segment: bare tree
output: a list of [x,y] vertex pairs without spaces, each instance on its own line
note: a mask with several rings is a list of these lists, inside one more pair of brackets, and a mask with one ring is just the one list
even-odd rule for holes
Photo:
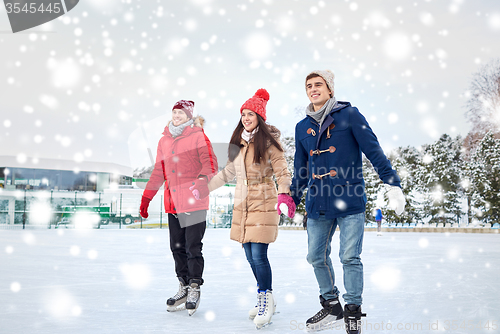
[[471,81],[466,104],[466,110],[465,114],[467,121],[471,124],[472,128],[464,141],[464,145],[468,154],[467,156],[474,151],[481,139],[490,131],[494,134],[496,138],[500,138],[500,58],[496,58],[483,66],[473,76]]

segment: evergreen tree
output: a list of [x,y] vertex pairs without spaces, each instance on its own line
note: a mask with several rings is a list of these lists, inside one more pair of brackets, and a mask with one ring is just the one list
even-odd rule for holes
[[402,215],[398,216],[393,210],[388,210],[385,216],[390,221],[403,224],[405,223],[420,222],[425,216],[422,206],[419,200],[419,196],[417,184],[417,172],[420,167],[421,155],[419,151],[413,147],[407,146],[409,147],[400,147],[389,154],[389,158],[393,167],[397,171],[401,181],[401,187],[406,199],[406,203],[405,210]]
[[365,193],[367,198],[366,211],[366,218],[370,220],[375,220],[375,209],[382,204],[378,203],[379,193],[381,193],[382,183],[369,160],[363,155],[362,166],[363,164],[363,176],[365,183]]
[[472,199],[472,205],[475,209],[474,216],[480,220],[491,223],[500,221],[500,140],[494,138],[493,132],[489,131],[479,143],[477,149],[474,153],[471,160],[471,177]]
[[461,214],[461,181],[463,165],[461,157],[462,140],[459,136],[455,139],[444,133],[435,143],[423,147],[420,167],[417,173],[419,181],[419,190],[423,197],[423,208],[435,221],[442,222],[456,222]]
[[[293,179],[294,167],[295,143],[295,138],[290,136],[286,136],[281,138],[281,142],[287,164],[288,169],[290,172]],[[305,192],[299,204],[296,208],[296,214],[304,215],[305,211],[305,200],[307,192]],[[289,223],[290,219],[285,216],[284,221]]]

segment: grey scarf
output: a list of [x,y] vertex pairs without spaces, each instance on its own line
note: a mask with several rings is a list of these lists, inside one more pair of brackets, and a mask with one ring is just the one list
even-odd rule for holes
[[316,111],[314,111],[313,104],[311,103],[306,109],[306,114],[311,117],[320,124],[320,128],[324,120],[330,112],[330,111],[336,107],[337,107],[338,103],[335,97],[333,97],[326,101],[326,102],[320,110]]
[[172,121],[168,124],[169,130],[173,138],[175,138],[180,135],[181,135],[184,129],[189,126],[193,124],[193,119],[190,119],[190,120],[178,126],[174,126]]

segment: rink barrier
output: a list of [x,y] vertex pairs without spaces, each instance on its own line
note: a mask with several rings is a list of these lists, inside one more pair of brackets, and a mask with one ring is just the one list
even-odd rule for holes
[[[406,232],[410,233],[414,232],[419,233],[470,233],[495,234],[500,234],[500,230],[498,228],[480,227],[473,227],[469,228],[465,227],[456,228],[426,227],[403,228],[387,227],[382,227],[381,232],[400,232],[402,233]],[[160,223],[144,223],[143,221],[142,226],[139,224],[134,224],[125,226],[126,229],[153,229],[168,228],[168,223],[163,223],[160,227]],[[0,230],[22,230],[24,226],[21,224],[0,224]],[[279,226],[279,230],[291,230],[306,231],[302,226]],[[23,229],[29,229],[33,230],[38,229],[47,229],[47,226],[26,225]],[[369,227],[365,227],[365,232],[377,232],[377,228]],[[100,228],[107,229],[111,227],[104,226]],[[209,229],[213,229],[213,227],[206,227]],[[336,231],[339,231],[338,226]]]
[[[499,234],[500,232],[499,228],[481,227],[461,227],[457,228],[449,227],[407,227],[406,228],[402,227],[382,227],[381,230],[383,232],[399,232],[403,233],[407,232],[409,233],[413,232],[420,233],[478,233],[495,234]],[[279,230],[304,230],[303,226],[279,226]],[[365,232],[377,232],[377,227],[365,227]],[[337,227],[336,231],[339,231],[339,228]]]
[[[437,233],[477,233],[498,234],[500,229],[496,229],[485,227],[461,227],[457,228],[449,227],[422,227],[404,228],[386,227],[382,227],[381,230],[383,232],[400,232],[402,233],[407,232],[412,233],[410,232]],[[377,228],[369,227],[365,227],[365,232],[377,232]]]

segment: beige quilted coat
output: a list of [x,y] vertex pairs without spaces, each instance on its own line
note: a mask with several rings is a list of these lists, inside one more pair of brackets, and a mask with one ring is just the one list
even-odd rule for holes
[[[288,170],[284,154],[273,145],[268,146],[264,159],[265,163],[255,164],[253,160],[254,149],[253,140],[248,143],[241,138],[242,147],[237,157],[213,178],[208,185],[210,191],[219,188],[236,177],[237,182],[235,190],[235,196],[232,223],[230,234],[230,238],[241,243],[253,242],[258,243],[270,243],[276,241],[278,230],[279,216],[275,207],[277,203],[277,197],[278,193],[290,194],[291,176]],[[269,125],[269,129],[274,138],[279,142],[280,132],[276,127]],[[278,185],[278,191],[272,176],[275,175]]]

